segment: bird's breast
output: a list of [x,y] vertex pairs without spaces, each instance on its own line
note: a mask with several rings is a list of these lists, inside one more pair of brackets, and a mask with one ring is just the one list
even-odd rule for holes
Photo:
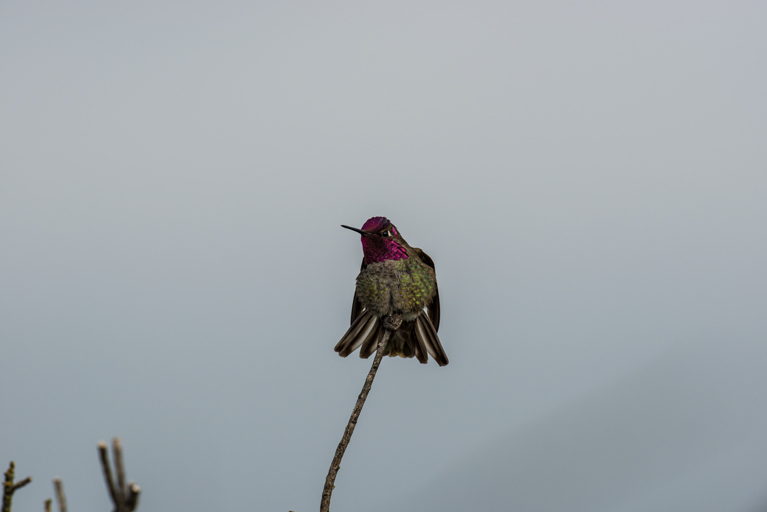
[[408,316],[418,313],[432,301],[436,291],[436,278],[433,270],[416,259],[403,259],[369,264],[360,273],[357,279],[357,296],[364,307],[381,316],[397,312]]

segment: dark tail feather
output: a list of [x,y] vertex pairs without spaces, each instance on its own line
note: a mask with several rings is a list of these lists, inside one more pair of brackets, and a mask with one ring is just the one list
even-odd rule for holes
[[365,312],[359,316],[336,345],[334,350],[338,352],[342,357],[346,357],[359,347],[371,334],[375,332],[375,328],[379,323],[376,316],[369,312]]
[[340,352],[345,345],[346,342],[348,342],[347,338],[353,338],[359,331],[369,319],[369,318],[364,315],[359,315],[351,324],[349,328],[337,344],[334,349],[335,351]]
[[449,361],[442,346],[435,329],[427,315],[419,315],[416,319],[414,333],[418,341],[419,345],[423,344],[424,348],[433,359],[437,362],[439,366],[443,366],[448,365]]
[[415,320],[414,334],[419,346],[422,346],[424,351],[431,355],[436,361],[436,353],[432,347],[430,332],[427,330],[420,317]]
[[420,363],[425,364],[428,362],[428,352],[425,332],[419,332],[418,318],[413,323],[412,333],[409,339],[410,342],[413,346],[414,355]]
[[362,342],[360,349],[360,357],[366,359],[370,357],[375,352],[377,348],[384,330],[381,322],[379,321],[376,326],[375,330]]
[[420,363],[425,364],[428,362],[428,354],[424,346],[419,343],[414,345],[414,355]]

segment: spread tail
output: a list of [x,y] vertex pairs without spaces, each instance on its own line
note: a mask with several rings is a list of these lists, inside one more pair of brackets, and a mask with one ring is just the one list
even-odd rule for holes
[[[421,313],[415,320],[405,323],[394,332],[386,348],[385,354],[407,357],[416,357],[419,362],[426,364],[430,355],[440,366],[445,366],[449,362],[438,336],[429,316]],[[384,331],[383,322],[375,315],[365,310],[355,320],[335,347],[335,351],[342,357],[346,357],[359,348],[361,358],[367,358],[374,354]]]

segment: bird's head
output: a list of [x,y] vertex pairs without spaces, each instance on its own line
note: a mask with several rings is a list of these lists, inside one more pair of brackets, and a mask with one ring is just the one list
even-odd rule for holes
[[408,258],[407,252],[404,246],[406,243],[397,229],[386,217],[374,217],[367,220],[360,229],[344,225],[341,227],[360,233],[365,261],[367,264],[392,260],[404,259]]

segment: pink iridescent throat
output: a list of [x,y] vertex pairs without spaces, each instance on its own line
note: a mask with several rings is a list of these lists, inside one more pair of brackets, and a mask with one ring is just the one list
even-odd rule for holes
[[406,250],[394,241],[375,236],[361,236],[362,246],[366,264],[383,262],[389,260],[394,260],[407,259],[408,257]]

